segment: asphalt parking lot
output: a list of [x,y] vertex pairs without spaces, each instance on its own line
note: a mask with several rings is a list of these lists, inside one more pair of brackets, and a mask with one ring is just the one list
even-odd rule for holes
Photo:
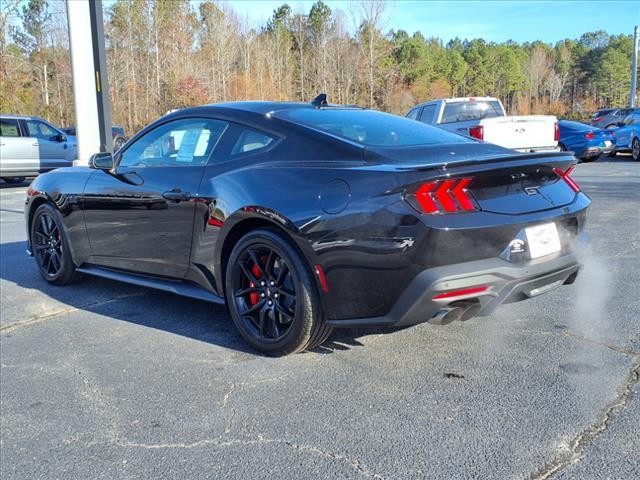
[[588,227],[592,245],[583,258],[584,268],[576,283],[525,302],[503,306],[491,317],[439,327],[426,324],[403,330],[341,330],[317,351],[276,359],[256,355],[242,342],[224,308],[160,292],[93,278],[69,287],[51,287],[39,278],[34,261],[25,254],[25,231],[22,211],[25,186],[0,188],[1,234],[0,386],[1,414],[0,475],[1,479],[249,478],[502,479],[628,479],[640,477],[640,403],[638,378],[640,366],[640,163],[621,157],[578,166],[574,176],[594,201]]

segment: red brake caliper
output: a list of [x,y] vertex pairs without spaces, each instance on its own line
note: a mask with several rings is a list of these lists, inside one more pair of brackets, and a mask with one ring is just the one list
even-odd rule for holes
[[[253,292],[249,294],[249,301],[251,305],[253,305],[257,304],[260,298],[258,293],[257,292]],[[255,266],[255,263],[251,269],[252,274],[257,278],[259,279],[262,275],[260,268],[256,265]],[[250,288],[254,288],[256,285],[252,282],[250,282]]]

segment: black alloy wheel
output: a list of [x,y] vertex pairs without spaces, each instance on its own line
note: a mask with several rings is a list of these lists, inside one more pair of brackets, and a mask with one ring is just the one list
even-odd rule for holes
[[126,142],[126,140],[125,139],[121,137],[116,137],[118,138],[114,139],[114,152],[116,152],[122,148]]
[[270,355],[283,355],[315,347],[326,339],[332,329],[325,324],[320,307],[316,285],[310,270],[297,250],[280,233],[265,229],[252,232],[244,236],[236,245],[230,257],[227,269],[226,286],[227,302],[235,324],[244,338],[257,350]]
[[296,302],[295,281],[290,267],[280,254],[268,246],[259,244],[246,248],[237,260],[235,272],[233,296],[240,316],[244,321],[246,326],[262,341],[269,342],[277,342],[286,336],[294,320],[296,309]]
[[2,181],[3,180],[8,184],[10,184],[15,185],[24,183],[25,179],[25,177],[2,177]]
[[61,285],[69,283],[76,279],[75,267],[72,261],[64,230],[58,213],[51,205],[43,204],[35,211],[31,224],[31,247],[42,277],[50,283]]

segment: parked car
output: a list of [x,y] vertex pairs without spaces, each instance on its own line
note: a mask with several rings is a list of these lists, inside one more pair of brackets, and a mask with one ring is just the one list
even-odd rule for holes
[[61,167],[71,166],[77,154],[77,144],[58,128],[41,118],[29,116],[6,115],[2,114],[0,118],[0,177],[7,183],[22,183],[26,177],[33,176]]
[[535,115],[521,116],[507,116],[504,107],[498,99],[490,97],[461,97],[435,100],[418,105],[408,112],[405,116],[424,123],[432,124],[447,130],[508,148],[525,152],[557,150],[558,134],[556,116]]
[[160,118],[139,132],[117,154],[101,153],[92,156],[91,166],[58,170],[38,177],[27,192],[25,212],[29,243],[42,277],[52,284],[67,285],[81,272],[164,290],[227,305],[236,326],[249,344],[265,354],[278,355],[309,349],[323,342],[334,327],[403,326],[429,321],[442,324],[491,313],[501,303],[522,300],[574,281],[580,267],[573,251],[591,202],[569,175],[577,159],[571,154],[560,152],[525,155],[393,115],[365,109],[328,105],[322,96],[310,103],[238,102],[183,109]]
[[631,152],[633,159],[636,161],[640,160],[640,110],[629,115],[621,122],[617,124],[617,128],[613,132],[615,135],[615,152]]
[[[114,152],[118,150],[126,143],[127,139],[124,128],[121,126],[112,126],[112,132]],[[76,137],[76,130],[75,126],[71,126],[63,129],[69,136]]]
[[615,127],[618,123],[624,120],[627,116],[635,111],[640,111],[640,109],[634,108],[618,108],[616,109],[603,109],[598,111],[592,116],[591,123],[592,126],[600,128],[606,128],[606,129]]
[[572,151],[576,157],[583,161],[587,162],[596,160],[602,154],[608,154],[615,149],[615,135],[614,130],[606,130],[594,127],[578,122],[564,120],[560,120],[558,124],[560,132],[559,146],[562,151]]

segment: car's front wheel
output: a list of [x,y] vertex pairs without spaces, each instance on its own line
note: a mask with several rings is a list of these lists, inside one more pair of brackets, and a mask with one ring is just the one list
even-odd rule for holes
[[124,138],[120,137],[116,137],[113,142],[114,144],[114,152],[116,152],[122,148],[126,142],[126,141]]
[[2,177],[2,180],[9,184],[21,184],[25,181],[25,177]]
[[640,160],[640,141],[638,138],[634,138],[632,145],[632,154],[633,160],[638,161]]
[[279,356],[313,348],[323,342],[333,329],[325,323],[318,293],[312,272],[300,253],[282,234],[269,229],[261,229],[250,232],[240,239],[233,249],[227,265],[225,282],[227,303],[234,322],[244,339],[255,349],[268,355]]
[[43,204],[38,207],[33,216],[30,228],[31,238],[31,247],[41,275],[47,282],[58,285],[63,285],[73,282],[77,277],[76,269],[72,260],[67,237],[62,225],[62,221],[60,215],[55,208],[48,204]]

